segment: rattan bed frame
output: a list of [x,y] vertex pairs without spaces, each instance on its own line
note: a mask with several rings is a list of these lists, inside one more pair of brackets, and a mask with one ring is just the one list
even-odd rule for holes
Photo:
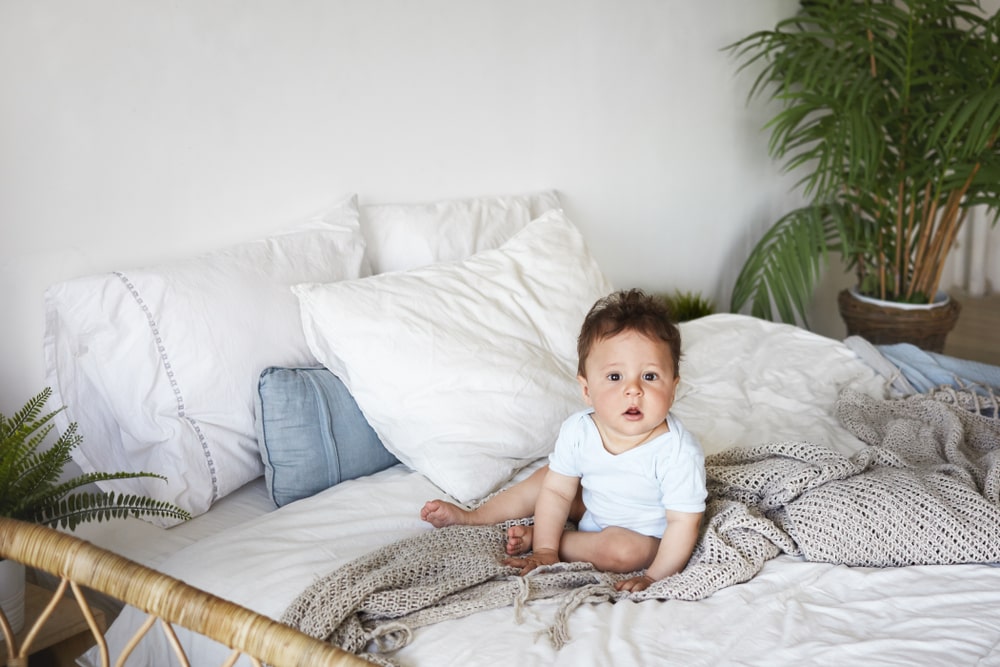
[[371,664],[360,658],[239,605],[223,599],[69,534],[35,524],[0,517],[0,559],[10,559],[55,576],[59,581],[50,604],[35,623],[28,629],[19,647],[7,619],[0,610],[0,618],[7,654],[7,664],[12,667],[26,666],[33,638],[44,625],[56,603],[70,589],[95,637],[105,667],[110,665],[107,646],[82,589],[91,589],[138,608],[149,615],[148,621],[137,633],[115,665],[127,665],[128,654],[158,620],[183,666],[190,664],[172,628],[175,624],[220,642],[233,649],[225,665],[233,665],[241,655],[246,655],[255,666],[265,663],[274,667],[358,667]]

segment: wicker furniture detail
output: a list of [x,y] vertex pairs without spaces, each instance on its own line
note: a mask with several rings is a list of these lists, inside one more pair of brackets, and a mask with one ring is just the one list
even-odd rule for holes
[[0,558],[8,558],[53,575],[61,580],[51,601],[35,623],[25,629],[20,647],[5,616],[0,611],[0,620],[7,653],[7,664],[16,667],[27,666],[33,640],[49,618],[58,601],[70,590],[94,635],[105,667],[111,666],[107,646],[93,612],[83,596],[83,588],[100,592],[139,609],[149,615],[148,621],[137,633],[115,665],[127,665],[129,652],[157,622],[166,634],[181,664],[188,665],[188,659],[173,630],[175,624],[220,642],[233,649],[225,665],[231,667],[241,655],[247,656],[253,665],[267,664],[276,667],[360,667],[369,663],[332,645],[313,638],[286,625],[73,536],[39,525],[0,517]]

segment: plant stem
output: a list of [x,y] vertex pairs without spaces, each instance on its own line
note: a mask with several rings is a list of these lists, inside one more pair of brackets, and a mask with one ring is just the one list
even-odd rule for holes
[[896,248],[894,266],[894,283],[897,293],[901,284],[902,266],[902,254],[904,235],[904,230],[903,221],[905,204],[905,186],[904,181],[902,178],[899,183],[898,190],[896,213]]
[[[918,279],[917,273],[920,266],[921,266],[929,244],[931,234],[930,231],[936,218],[937,208],[938,203],[935,197],[925,209],[920,229],[920,238],[917,250],[916,255],[913,261],[913,273],[909,278],[909,282],[906,292],[906,301],[911,298]],[[927,185],[929,191],[932,185],[929,181]]]

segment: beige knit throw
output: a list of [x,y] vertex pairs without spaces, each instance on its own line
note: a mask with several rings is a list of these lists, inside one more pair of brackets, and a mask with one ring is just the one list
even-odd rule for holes
[[696,600],[753,577],[767,560],[782,552],[810,560],[860,566],[891,566],[1000,561],[1000,421],[962,408],[982,402],[957,391],[945,391],[882,402],[847,389],[838,403],[837,414],[844,426],[870,446],[849,458],[820,445],[801,442],[774,442],[751,448],[734,448],[707,458],[709,499],[703,533],[686,569],[635,594],[616,593],[612,583],[626,576],[597,572],[587,563],[558,564],[521,577],[502,564],[506,525],[435,529],[385,547],[345,565],[313,584],[290,605],[281,620],[315,637],[326,639],[381,664],[393,664],[384,654],[410,642],[412,628],[512,604],[518,621],[522,605],[531,600],[561,596],[561,604],[548,634],[557,647],[569,639],[568,615],[583,602],[662,599]]

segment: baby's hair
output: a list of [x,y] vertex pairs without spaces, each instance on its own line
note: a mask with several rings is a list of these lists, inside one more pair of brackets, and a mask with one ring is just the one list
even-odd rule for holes
[[614,336],[624,331],[634,331],[654,340],[660,340],[668,344],[671,353],[674,377],[679,377],[681,338],[679,329],[672,321],[668,306],[663,300],[647,294],[638,288],[614,292],[602,298],[595,303],[586,316],[578,338],[578,375],[585,377],[585,364],[592,347],[597,341]]

